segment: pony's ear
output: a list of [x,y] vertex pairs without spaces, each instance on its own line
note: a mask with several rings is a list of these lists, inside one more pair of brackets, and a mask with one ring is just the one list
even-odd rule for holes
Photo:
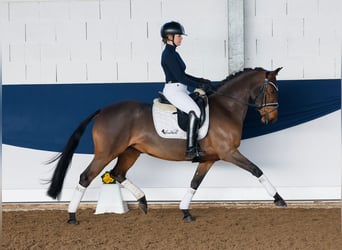
[[281,67],[277,68],[276,70],[268,72],[268,79],[270,79],[277,76],[278,72],[283,68]]
[[274,69],[274,73],[275,77],[278,73],[283,67],[280,67],[275,70]]

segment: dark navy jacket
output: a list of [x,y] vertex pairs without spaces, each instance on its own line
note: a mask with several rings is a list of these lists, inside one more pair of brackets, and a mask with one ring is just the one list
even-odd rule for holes
[[166,44],[163,52],[161,58],[161,64],[165,74],[165,77],[166,83],[171,82],[179,82],[185,85],[195,87],[195,88],[199,86],[200,84],[200,79],[185,73],[186,66],[184,62],[176,50],[176,46],[171,46],[173,45]]

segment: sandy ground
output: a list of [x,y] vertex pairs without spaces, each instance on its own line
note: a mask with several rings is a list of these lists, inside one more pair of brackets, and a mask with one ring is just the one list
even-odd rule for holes
[[66,209],[18,211],[23,209],[7,209],[3,207],[2,221],[3,229],[1,242],[3,249],[133,249],[168,249],[276,249],[342,249],[341,220],[341,210],[338,206],[302,207],[288,205],[288,208],[272,208],[268,206],[233,206],[229,205],[211,206],[194,206],[191,210],[192,215],[197,218],[194,222],[186,223],[182,221],[182,214],[177,207],[158,207],[150,208],[147,215],[143,214],[136,206],[130,207],[130,212],[123,214],[115,214],[111,213],[94,215],[95,207],[85,206],[78,210],[77,217],[80,221],[80,225],[70,225],[66,223],[68,217]]

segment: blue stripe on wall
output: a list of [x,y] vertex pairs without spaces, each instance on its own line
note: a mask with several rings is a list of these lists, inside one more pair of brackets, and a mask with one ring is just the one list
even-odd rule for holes
[[[122,84],[62,84],[32,85],[4,85],[2,90],[3,98],[3,143],[21,147],[53,151],[60,151],[73,131],[83,119],[96,110],[115,102],[130,99],[150,103],[162,89],[163,83],[126,83]],[[339,79],[333,80],[304,80],[278,81],[279,87],[279,118],[276,124],[268,125],[261,124],[259,114],[254,110],[249,110],[245,121],[243,137],[244,139],[270,133],[306,122],[337,110],[341,108],[341,84]],[[77,150],[78,153],[93,153],[93,146],[91,135],[91,125],[86,131]]]

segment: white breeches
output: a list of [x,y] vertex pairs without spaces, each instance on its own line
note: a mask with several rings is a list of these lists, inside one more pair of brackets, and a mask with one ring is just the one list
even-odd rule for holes
[[190,111],[194,111],[197,117],[199,118],[201,114],[201,112],[198,106],[192,99],[189,95],[189,91],[187,90],[187,86],[181,83],[168,83],[164,85],[163,93],[164,95],[168,100],[171,103],[179,109],[188,114],[189,114]]

